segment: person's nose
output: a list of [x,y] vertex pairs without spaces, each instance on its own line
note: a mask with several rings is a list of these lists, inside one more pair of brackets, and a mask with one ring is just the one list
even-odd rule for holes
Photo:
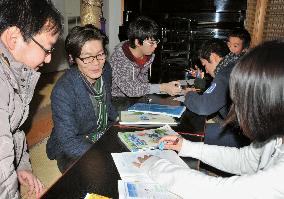
[[97,67],[96,68],[100,66],[100,61],[96,58],[95,57],[91,63],[91,66],[93,67]]

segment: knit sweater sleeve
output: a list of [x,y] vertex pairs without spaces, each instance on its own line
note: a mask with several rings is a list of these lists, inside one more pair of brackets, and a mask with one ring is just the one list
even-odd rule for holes
[[149,94],[150,90],[150,84],[148,78],[148,69],[152,63],[153,59],[146,63],[145,67],[142,69],[135,67],[135,63],[129,60],[124,54],[121,48],[116,48],[110,59],[110,63],[112,68],[112,96],[140,97],[146,94]]

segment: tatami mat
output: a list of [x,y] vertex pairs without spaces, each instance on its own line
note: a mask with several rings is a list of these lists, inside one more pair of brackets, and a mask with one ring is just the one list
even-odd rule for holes
[[[30,151],[30,157],[33,170],[33,172],[41,181],[45,186],[47,190],[61,175],[60,171],[59,171],[55,160],[49,160],[46,154],[46,145],[47,139],[45,139],[40,143],[39,143],[31,148]],[[21,193],[23,199],[27,199],[34,198],[34,196],[32,197],[28,197],[26,188],[22,188]]]
[[[30,158],[34,174],[40,179],[47,189],[61,176],[61,174],[57,166],[56,161],[49,160],[46,154],[46,146],[47,138],[50,134],[53,124],[52,125],[50,102],[50,95],[53,88],[55,84],[58,79],[65,71],[58,71],[60,72],[46,73],[42,73],[35,91],[33,99],[30,105],[30,112],[28,120],[25,123],[24,129],[26,133],[27,140],[30,152]],[[21,194],[23,199],[31,199],[36,197],[28,197],[26,188],[21,187]]]

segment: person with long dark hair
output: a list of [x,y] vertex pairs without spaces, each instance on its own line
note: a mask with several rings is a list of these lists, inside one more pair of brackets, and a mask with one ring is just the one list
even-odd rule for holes
[[[252,141],[251,145],[240,148],[207,145],[203,143],[193,142],[174,136],[168,136],[161,139],[160,142],[166,142],[165,148],[178,151],[180,156],[192,157],[221,170],[236,175],[226,178],[209,176],[198,171],[176,165],[166,160],[153,156],[140,157],[135,164],[145,171],[153,180],[163,185],[170,191],[184,198],[239,198],[253,198],[255,199],[284,198],[284,187],[282,182],[284,178],[284,69],[284,42],[276,41],[271,41],[258,46],[246,54],[234,68],[230,77],[230,95],[234,104],[231,109],[226,122],[237,121],[242,129],[243,133]],[[179,141],[174,145],[175,141]]]

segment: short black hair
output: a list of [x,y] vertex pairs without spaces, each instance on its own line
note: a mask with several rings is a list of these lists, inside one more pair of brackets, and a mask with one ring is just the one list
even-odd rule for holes
[[107,54],[106,46],[108,43],[108,38],[102,31],[91,24],[88,24],[84,26],[77,26],[73,27],[67,36],[65,42],[65,50],[68,56],[71,56],[72,60],[69,60],[69,57],[68,59],[70,64],[74,64],[74,60],[80,56],[82,48],[87,41],[93,40],[97,40],[102,41],[103,47],[106,54]]
[[242,40],[244,50],[245,49],[246,49],[250,47],[251,37],[249,32],[244,28],[236,28],[232,30],[228,35],[228,40],[231,37],[237,37],[241,40]]
[[213,38],[208,40],[203,43],[202,44],[198,51],[198,55],[199,59],[204,59],[210,62],[210,57],[211,53],[214,53],[223,58],[224,57],[230,52],[230,51],[227,45],[223,40],[215,38]]
[[147,39],[152,39],[152,38],[156,40],[158,39],[158,34],[159,28],[156,22],[149,18],[144,16],[140,16],[130,23],[128,30],[128,36],[129,44],[131,48],[135,48],[135,39],[137,39],[140,45],[141,44],[142,45],[144,40]]
[[[25,41],[30,39],[33,36],[44,31],[50,31],[54,34],[61,33],[63,32],[63,18],[59,12],[54,6],[51,0],[0,0],[0,34],[2,34],[6,29],[10,27],[15,26],[19,28]],[[46,26],[45,26],[47,22],[51,22]]]
[[284,42],[276,41],[270,41],[262,44],[249,51],[239,62],[234,68],[230,77],[230,94],[235,107],[230,110],[228,120],[232,120],[232,116],[237,116],[240,126],[247,137],[258,142],[263,142],[275,136],[284,136],[284,58],[283,54],[284,50]]

